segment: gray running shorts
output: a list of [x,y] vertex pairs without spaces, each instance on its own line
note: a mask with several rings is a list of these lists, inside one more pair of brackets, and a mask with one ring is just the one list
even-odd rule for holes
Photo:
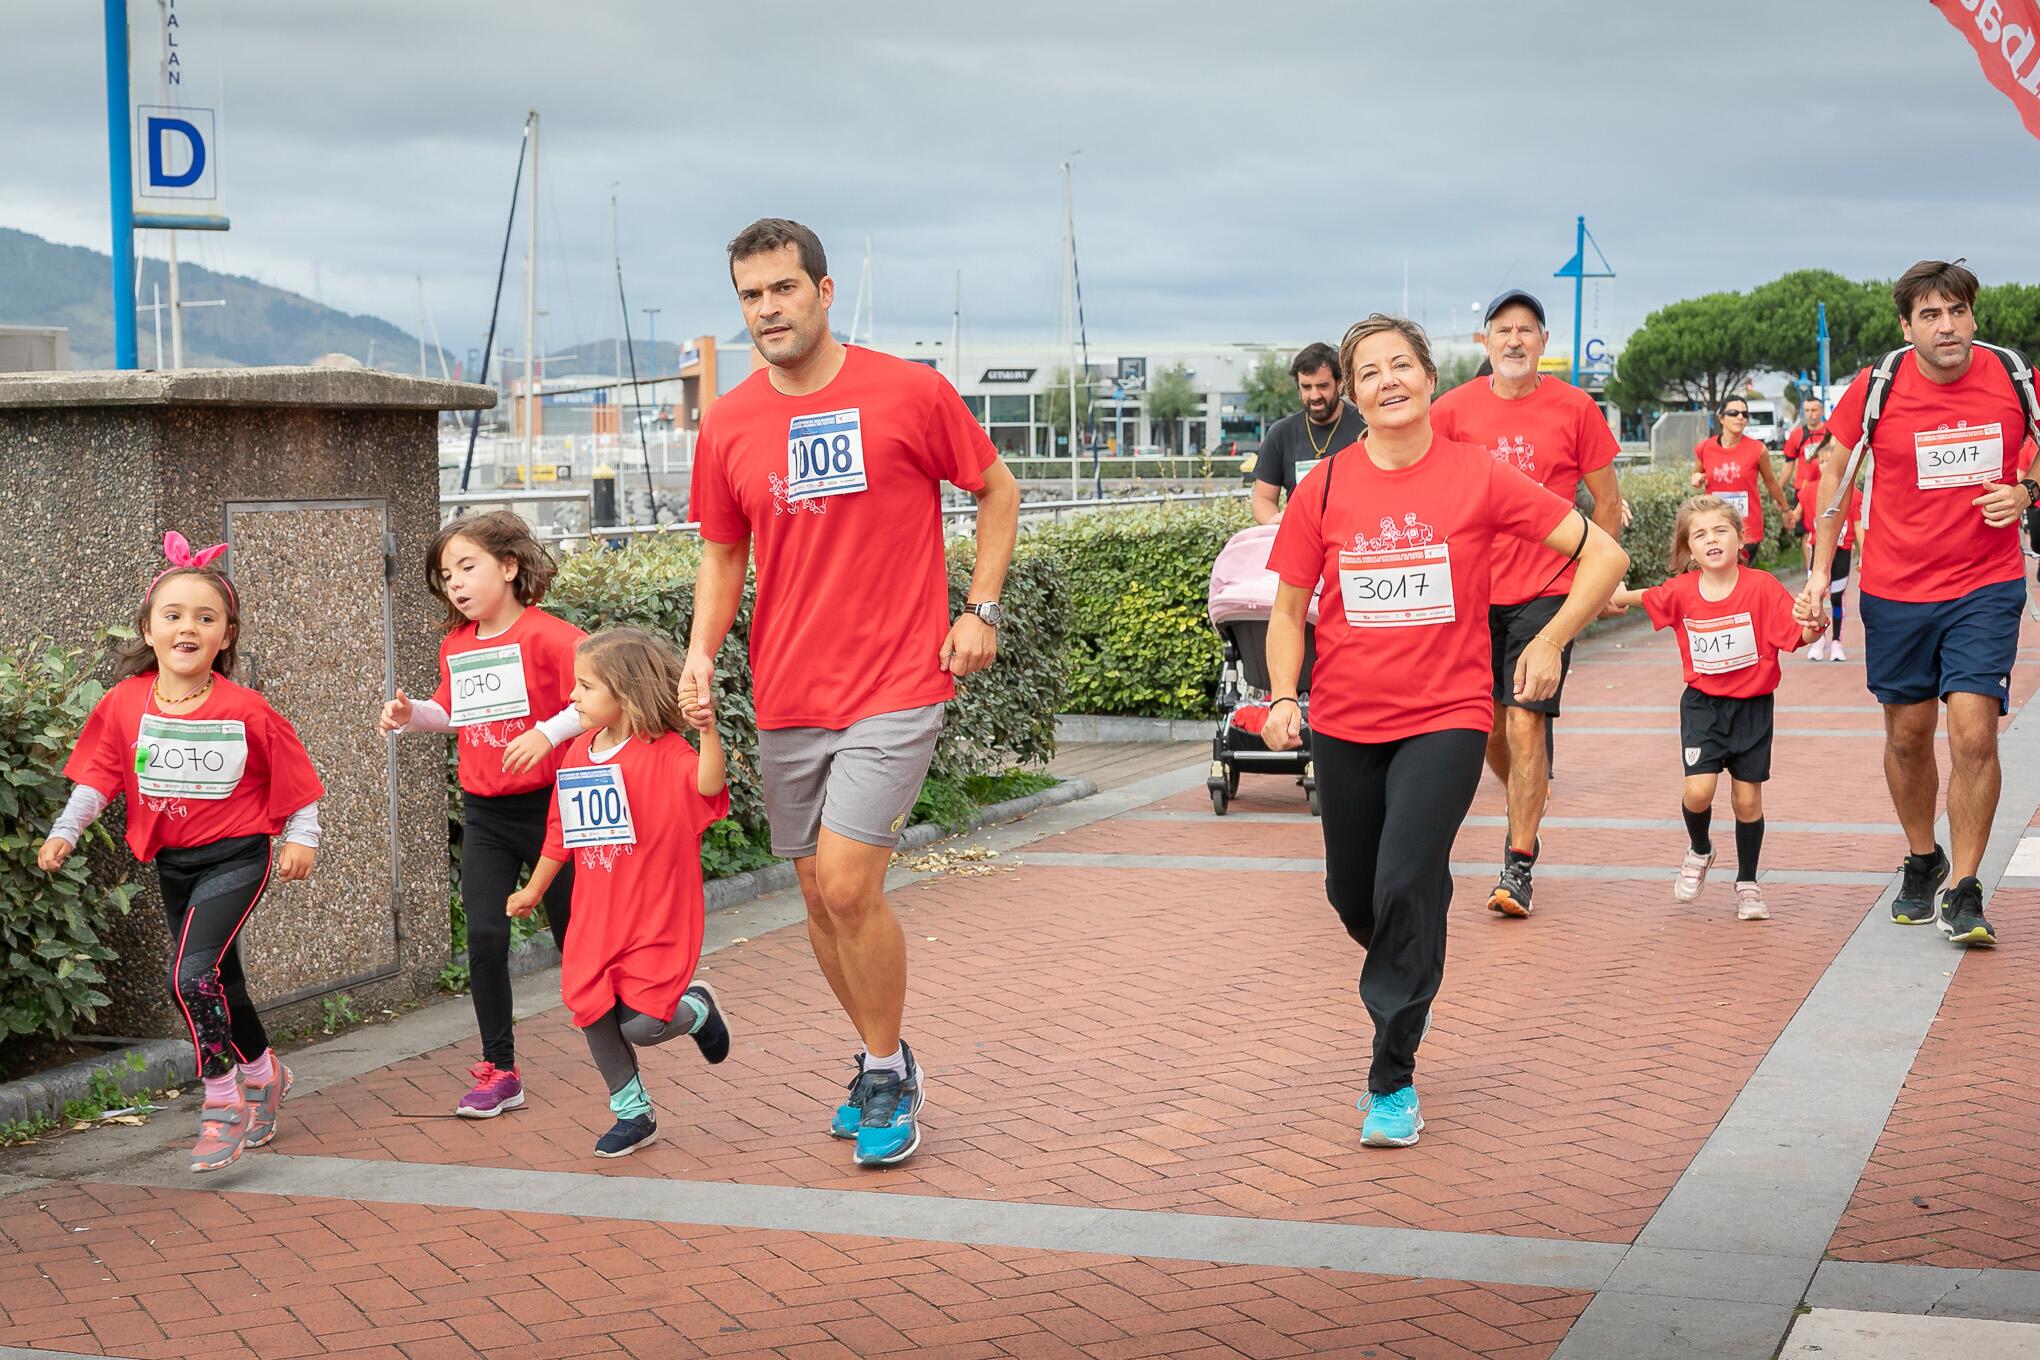
[[759,763],[773,854],[788,859],[807,858],[816,853],[820,827],[865,844],[887,847],[896,845],[924,781],[943,725],[944,705],[938,704],[864,718],[841,730],[807,727],[758,731]]

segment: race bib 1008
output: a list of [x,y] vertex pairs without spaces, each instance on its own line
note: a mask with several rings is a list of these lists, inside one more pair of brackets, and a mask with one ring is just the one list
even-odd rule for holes
[[448,660],[452,699],[450,719],[455,728],[526,716],[530,711],[520,645],[514,644],[462,653]]
[[1917,485],[1923,490],[1988,484],[1997,481],[2003,473],[2004,448],[2001,425],[1991,424],[1915,433]]
[[612,764],[562,769],[556,777],[556,795],[561,821],[563,845],[568,848],[635,843],[634,824],[620,768]]
[[1718,674],[1754,666],[1759,659],[1752,617],[1747,611],[1711,619],[1688,619],[1685,624],[1692,667],[1697,674]]
[[797,502],[864,491],[868,486],[861,434],[861,417],[859,407],[797,417],[790,422],[787,483],[787,501]]
[[1450,623],[1456,618],[1448,544],[1441,543],[1405,549],[1362,552],[1341,551],[1339,572],[1343,606],[1349,627],[1364,628]]
[[146,714],[141,719],[136,751],[136,764],[139,792],[148,797],[221,800],[231,796],[245,772],[247,757],[245,724],[237,720],[196,720]]

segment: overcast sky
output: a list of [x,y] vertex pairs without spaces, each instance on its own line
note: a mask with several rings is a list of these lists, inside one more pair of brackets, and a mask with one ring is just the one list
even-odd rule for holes
[[[1556,350],[1570,343],[1570,289],[1549,276],[1572,253],[1574,216],[1582,212],[1620,276],[1588,296],[1588,331],[1617,340],[1663,302],[1811,266],[1887,278],[1920,256],[1967,256],[1986,281],[2040,281],[2040,153],[1959,34],[1924,0],[1548,0],[1286,4],[1173,0],[1155,2],[674,4],[673,0],[370,0],[288,5],[179,0],[188,71],[223,71],[222,169],[233,231],[181,237],[186,258],[311,294],[333,305],[415,327],[418,274],[449,350],[480,346],[526,108],[542,111],[541,297],[548,347],[612,333],[609,188],[616,183],[631,307],[657,306],[662,339],[738,329],[721,248],[757,215],[792,215],[821,232],[839,282],[838,329],[847,327],[866,234],[874,243],[878,339],[946,338],[955,271],[962,270],[966,339],[1054,338],[1061,215],[1059,164],[1071,151],[1087,320],[1093,340],[1334,338],[1358,314],[1400,307],[1407,260],[1410,310],[1440,334],[1467,331],[1470,304],[1512,284],[1549,298]],[[0,12],[0,105],[9,135],[0,224],[106,250],[105,104],[100,6],[83,0],[7,0]],[[521,335],[522,221],[504,302],[507,335]]]

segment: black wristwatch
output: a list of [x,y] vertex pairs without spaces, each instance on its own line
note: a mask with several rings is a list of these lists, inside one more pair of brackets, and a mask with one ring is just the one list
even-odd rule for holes
[[2025,489],[2029,497],[2029,508],[2040,504],[2040,483],[2030,478],[2021,478],[2017,484]]
[[999,626],[1003,618],[1003,610],[997,600],[978,603],[966,603],[964,612],[975,616],[986,625],[995,629]]

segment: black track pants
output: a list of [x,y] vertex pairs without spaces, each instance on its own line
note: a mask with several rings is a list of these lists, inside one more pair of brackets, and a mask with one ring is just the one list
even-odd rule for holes
[[231,1074],[237,1063],[257,1061],[269,1047],[269,1040],[248,993],[237,941],[239,933],[263,893],[271,872],[270,838],[257,835],[224,839],[204,846],[162,850],[155,863],[171,943],[169,984],[193,1038],[200,1076],[217,1078]]
[[[468,933],[470,987],[481,1039],[483,1059],[502,1068],[514,1067],[513,1000],[508,964],[510,925],[504,909],[524,867],[534,865],[543,847],[552,790],[548,786],[531,792],[496,796],[462,793],[461,888]],[[542,900],[554,940],[564,951],[572,889],[573,864],[565,864]]]

